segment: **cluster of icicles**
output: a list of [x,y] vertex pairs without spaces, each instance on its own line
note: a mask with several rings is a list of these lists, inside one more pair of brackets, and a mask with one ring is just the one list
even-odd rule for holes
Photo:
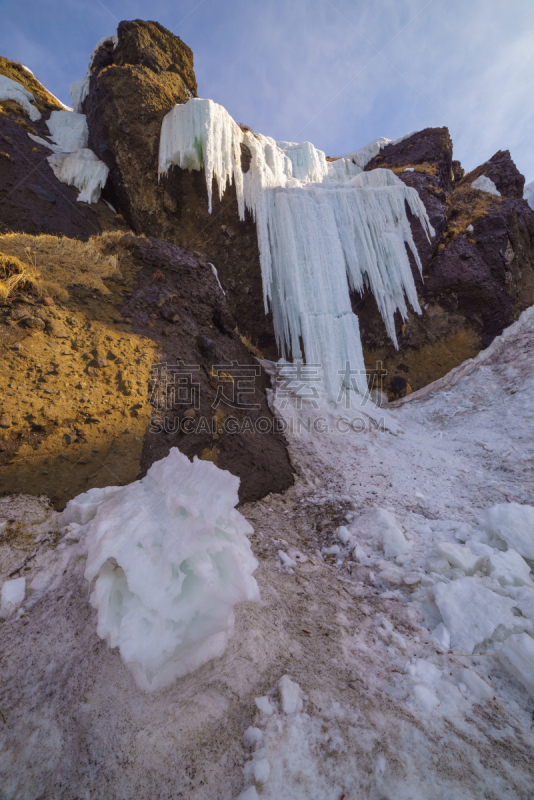
[[[368,286],[373,293],[391,339],[396,343],[394,312],[398,309],[404,319],[407,313],[406,299],[419,314],[420,310],[405,243],[409,247],[420,270],[421,266],[406,213],[406,203],[414,215],[419,218],[429,238],[434,234],[418,192],[408,187],[390,170],[378,169],[363,173],[362,169],[388,140],[378,140],[345,158],[327,162],[325,154],[307,142],[302,144],[282,142],[241,129],[222,106],[205,99],[192,99],[182,105],[176,105],[163,120],[160,145],[159,172],[164,175],[174,163],[184,169],[205,170],[211,212],[212,182],[215,177],[220,199],[231,180],[235,184],[240,218],[244,220],[246,208],[252,212],[257,226],[266,313],[271,306],[278,343],[283,357],[302,358],[301,341],[307,364],[321,364],[327,396],[336,400],[346,367],[350,363],[352,387],[365,395],[367,388],[358,321],[351,308],[350,290],[361,292]],[[241,167],[241,145],[245,144],[252,156],[250,169],[244,174]]]

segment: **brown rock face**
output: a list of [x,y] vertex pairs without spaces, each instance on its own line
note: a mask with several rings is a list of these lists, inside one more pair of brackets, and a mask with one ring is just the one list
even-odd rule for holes
[[[216,266],[233,314],[239,322],[239,327],[267,357],[277,357],[272,319],[264,314],[261,274],[255,225],[250,218],[239,222],[234,188],[230,187],[220,202],[214,183],[212,214],[208,212],[207,188],[203,173],[185,171],[173,166],[158,183],[158,154],[162,119],[173,106],[196,96],[197,87],[193,71],[193,54],[182,41],[157,23],[135,21],[119,23],[117,47],[103,46],[94,59],[89,95],[84,104],[90,133],[89,145],[111,169],[104,195],[123,215],[136,233],[142,233],[172,242],[188,250],[195,250]],[[245,173],[250,166],[250,154],[243,148],[242,167]]]
[[[353,307],[359,317],[367,366],[373,368],[378,360],[388,372],[383,384],[391,400],[428,384],[486,347],[534,301],[534,215],[522,198],[524,180],[506,152],[499,151],[493,158],[464,177],[459,163],[452,160],[452,146],[447,129],[426,129],[396,145],[387,146],[366,168],[389,167],[407,184],[417,190],[425,205],[436,235],[429,244],[418,221],[412,219],[412,229],[423,267],[423,281],[412,264],[423,314],[419,316],[411,311],[405,324],[398,318],[396,327],[399,341],[399,350],[389,341],[374,300],[370,295],[354,298]],[[503,196],[499,197],[471,188],[471,183],[482,173],[492,179]]]

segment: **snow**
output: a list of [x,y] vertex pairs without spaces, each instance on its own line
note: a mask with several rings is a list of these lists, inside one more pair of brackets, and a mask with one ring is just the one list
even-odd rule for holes
[[524,192],[523,197],[528,203],[530,207],[534,210],[534,181],[524,186]]
[[109,168],[91,150],[84,148],[73,152],[52,154],[47,159],[57,179],[62,182],[75,187],[80,190],[77,200],[81,202],[94,203],[98,202],[101,190],[105,184],[109,173]]
[[243,740],[245,747],[253,747],[261,741],[263,734],[261,730],[256,727],[251,726],[245,731],[244,735]]
[[458,678],[462,682],[473,697],[480,702],[488,701],[492,699],[494,695],[492,688],[488,684],[488,683],[475,672],[469,669],[465,668],[459,671]]
[[[238,602],[259,600],[259,591],[253,573],[257,566],[247,538],[253,529],[235,509],[239,479],[209,462],[195,459],[192,463],[174,447],[167,457],[154,464],[143,479],[107,495],[105,491],[93,490],[90,498],[78,497],[74,507],[86,515],[90,509],[91,518],[86,524],[85,538],[88,554],[85,576],[90,581],[96,580],[90,602],[98,609],[98,635],[112,647],[118,647],[122,658],[132,671],[140,688],[147,691],[160,689],[212,659],[221,657],[235,626],[233,608]],[[73,505],[68,504],[64,521],[72,521]]]
[[514,502],[510,503],[500,503],[487,510],[483,516],[483,525],[489,534],[501,540],[525,558],[534,559],[534,507],[529,505],[523,505]]
[[472,187],[479,190],[490,193],[497,196],[501,196],[501,193],[497,189],[496,185],[491,179],[484,175],[480,175],[471,185]]
[[525,633],[521,633],[507,638],[503,644],[499,652],[499,658],[504,665],[525,688],[530,695],[534,698],[534,639]]
[[60,147],[63,152],[73,152],[78,150],[87,148],[89,133],[85,115],[70,111],[63,110],[59,111],[52,111],[47,124],[52,140]]
[[22,577],[17,578],[5,581],[2,586],[0,601],[0,615],[7,615],[18,608],[24,600],[26,585],[26,579]]
[[458,568],[464,571],[466,575],[474,574],[480,567],[483,561],[482,557],[475,555],[468,547],[449,542],[441,542],[436,547],[436,554],[446,559],[451,566]]
[[[217,186],[220,199],[232,179],[235,185],[240,219],[244,219],[247,208],[256,220],[266,313],[271,306],[277,340],[283,358],[302,359],[301,340],[308,364],[322,364],[322,387],[330,399],[337,399],[342,385],[366,395],[367,386],[357,317],[353,314],[349,292],[371,287],[389,334],[396,346],[394,311],[407,318],[407,300],[419,314],[420,310],[406,248],[407,244],[420,271],[421,266],[406,213],[406,204],[421,222],[429,238],[434,233],[419,195],[387,169],[363,173],[350,157],[327,163],[324,153],[309,143],[276,142],[271,138],[241,130],[223,107],[210,100],[193,99],[176,106],[163,119],[160,138],[159,175],[165,175],[174,163],[184,169],[204,169],[208,191],[208,205],[211,213],[213,181]],[[247,147],[253,159],[246,174],[241,171],[241,144]],[[370,150],[381,149],[376,142]]]
[[381,543],[386,558],[395,558],[410,552],[411,547],[399,526],[394,514],[390,511],[384,508],[376,507],[353,521],[350,526],[351,531],[365,530],[368,538],[375,539]]
[[90,56],[88,66],[88,70],[85,77],[81,81],[72,82],[70,86],[70,95],[73,105],[73,111],[80,114],[83,110],[83,103],[89,92],[91,72],[91,68],[95,57],[101,46],[107,43],[112,42],[116,48],[118,41],[118,37],[116,34],[111,36],[105,36],[100,39],[95,46]]
[[3,75],[0,75],[0,102],[8,100],[12,100],[18,103],[29,116],[32,121],[36,121],[41,118],[41,114],[34,104],[35,100],[34,96],[20,84]]

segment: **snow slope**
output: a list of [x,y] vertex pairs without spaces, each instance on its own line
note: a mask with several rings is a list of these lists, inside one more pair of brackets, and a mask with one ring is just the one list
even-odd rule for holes
[[[6,724],[0,727],[0,772],[4,794],[10,798],[90,796],[94,798],[153,796],[232,800],[239,796],[272,800],[339,800],[343,797],[406,800],[514,800],[531,797],[534,777],[532,718],[532,578],[521,560],[522,539],[510,539],[506,513],[488,511],[504,504],[534,505],[534,378],[533,374],[534,316],[532,309],[476,358],[387,411],[398,422],[397,436],[379,429],[363,411],[331,405],[280,409],[287,421],[322,419],[322,425],[287,434],[297,480],[291,490],[241,509],[253,527],[252,549],[260,565],[256,573],[262,601],[237,606],[236,631],[224,654],[159,692],[141,693],[117,651],[108,649],[96,634],[96,613],[89,604],[83,551],[72,532],[60,532],[60,517],[35,498],[0,498],[5,536],[0,539],[1,577],[26,577],[25,600],[2,624],[3,674],[0,705]],[[279,408],[284,397],[279,387],[271,399]]]

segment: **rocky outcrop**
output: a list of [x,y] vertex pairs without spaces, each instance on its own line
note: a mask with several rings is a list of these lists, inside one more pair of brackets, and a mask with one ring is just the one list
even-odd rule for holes
[[[486,347],[534,301],[534,215],[522,198],[524,180],[513,163],[508,152],[499,152],[490,160],[465,176],[459,164],[452,159],[452,144],[446,128],[424,130],[395,145],[386,146],[366,168],[391,167],[403,181],[417,190],[424,202],[437,236],[428,243],[419,223],[412,219],[412,229],[423,267],[423,281],[413,265],[413,271],[423,312],[420,317],[412,312],[404,325],[399,317],[396,323],[400,348],[396,351],[388,337],[371,295],[353,298],[353,309],[359,314],[366,365],[373,370],[378,361],[385,375],[382,385],[391,400],[428,384]],[[479,175],[486,175],[496,184],[502,198],[470,187]]]
[[[214,185],[212,214],[208,210],[207,187],[203,173],[185,171],[175,166],[158,181],[158,155],[160,131],[163,118],[175,104],[185,102],[197,93],[192,52],[182,41],[157,23],[136,21],[120,23],[117,31],[118,43],[103,45],[93,62],[89,94],[83,106],[90,132],[89,145],[111,170],[103,196],[119,210],[136,233],[158,237],[199,253],[216,266],[233,314],[239,321],[240,328],[266,357],[277,358],[272,318],[264,313],[261,273],[255,225],[250,217],[242,223],[238,218],[235,191],[231,186],[220,202]],[[245,172],[248,166],[250,154],[245,152],[241,163]]]
[[[241,337],[211,265],[171,244],[130,235],[109,237],[106,252],[120,263],[120,271],[100,282],[100,288],[69,286],[68,296],[49,305],[25,290],[0,304],[0,485],[3,492],[47,495],[59,510],[73,497],[93,487],[128,483],[145,474],[146,470],[175,446],[188,455],[210,460],[240,477],[240,501],[251,501],[292,485],[293,475],[282,434],[277,430],[265,396],[270,381]],[[39,237],[34,237],[32,258],[43,261]]]

